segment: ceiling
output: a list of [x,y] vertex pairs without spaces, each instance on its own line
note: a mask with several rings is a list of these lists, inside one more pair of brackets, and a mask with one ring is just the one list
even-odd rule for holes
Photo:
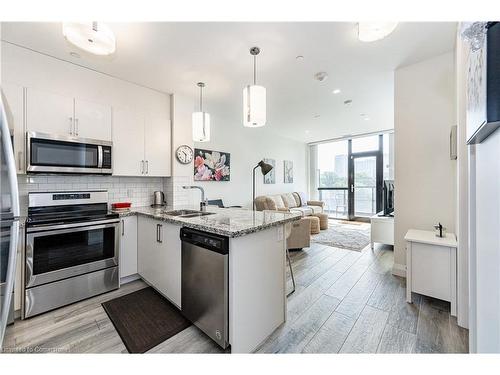
[[[356,24],[343,22],[231,23],[158,22],[154,23],[109,23],[117,38],[117,52],[111,57],[89,56],[69,45],[62,36],[60,23],[2,23],[2,39],[133,82],[168,93],[179,93],[192,97],[194,106],[198,95],[197,81],[204,81],[207,85],[204,92],[204,107],[212,116],[212,127],[217,126],[217,120],[242,124],[242,88],[252,82],[252,59],[249,53],[249,47],[260,46],[261,52],[257,59],[257,83],[267,88],[267,128],[271,132],[306,142],[393,128],[393,73],[396,68],[453,50],[455,38],[456,23],[402,23],[385,39],[371,43],[358,42]],[[328,78],[322,82],[314,80],[314,74],[321,71],[328,72]],[[332,89],[341,89],[341,94],[333,95]],[[73,51],[80,53],[80,58],[69,55]],[[352,100],[351,106],[343,103],[348,99]],[[304,59],[295,59],[300,54]]]

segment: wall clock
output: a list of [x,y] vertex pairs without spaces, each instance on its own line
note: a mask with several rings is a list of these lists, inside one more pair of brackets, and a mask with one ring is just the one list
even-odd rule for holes
[[194,153],[192,148],[190,146],[186,145],[182,145],[177,148],[176,153],[176,157],[179,162],[183,164],[188,164],[192,162]]

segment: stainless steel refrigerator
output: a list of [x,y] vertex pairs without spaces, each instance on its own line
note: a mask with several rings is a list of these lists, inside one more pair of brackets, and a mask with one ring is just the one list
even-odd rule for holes
[[13,291],[16,265],[17,247],[19,235],[19,198],[15,165],[11,134],[9,127],[7,114],[6,114],[4,98],[0,94],[0,204],[0,227],[1,231],[0,242],[0,287],[1,291],[0,296],[0,352],[3,347],[3,343],[7,324],[12,319],[13,309]]

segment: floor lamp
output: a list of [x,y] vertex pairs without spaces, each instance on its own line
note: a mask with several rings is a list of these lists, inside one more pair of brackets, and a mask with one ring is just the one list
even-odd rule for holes
[[263,176],[267,175],[273,168],[273,166],[264,162],[262,159],[253,169],[253,186],[252,205],[254,212],[255,210],[255,170],[260,167]]

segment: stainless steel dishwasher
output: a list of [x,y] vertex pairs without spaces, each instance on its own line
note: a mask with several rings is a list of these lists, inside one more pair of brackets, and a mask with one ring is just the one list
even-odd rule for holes
[[228,261],[229,239],[230,238],[188,228],[182,228],[180,234],[182,245],[182,271],[181,308],[183,315],[210,337],[224,349],[229,345],[228,320]]

